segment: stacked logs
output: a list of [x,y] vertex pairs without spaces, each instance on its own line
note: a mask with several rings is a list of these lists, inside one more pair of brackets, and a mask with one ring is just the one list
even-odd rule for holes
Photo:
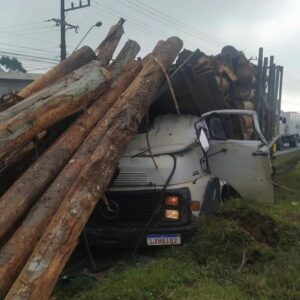
[[219,55],[213,56],[202,55],[194,66],[194,70],[197,72],[214,71],[216,81],[226,100],[228,108],[245,109],[255,109],[255,104],[254,98],[255,96],[255,82],[256,78],[255,73],[256,73],[255,66],[245,56],[243,52],[237,50],[231,46],[225,46]]
[[8,299],[48,299],[60,274],[76,246],[80,235],[89,217],[111,179],[117,164],[127,144],[136,132],[141,121],[156,96],[164,78],[163,67],[167,71],[183,46],[181,40],[175,37],[159,42],[152,52],[143,61],[134,59],[141,47],[134,41],[128,41],[112,64],[113,54],[123,33],[123,18],[110,31],[95,53],[87,47],[82,48],[19,93],[17,104],[0,113],[0,163],[6,167],[22,160],[23,150],[41,134],[45,135],[53,125],[62,124],[70,116],[78,115],[71,125],[65,128],[63,132],[33,163],[6,191],[0,198],[0,294]]
[[[243,52],[238,50],[231,46],[225,46],[219,55],[213,56],[206,56],[204,53],[199,59],[194,67],[194,72],[199,72],[214,71],[215,77],[219,90],[221,90],[225,99],[226,107],[232,109],[240,109],[253,110],[257,108],[255,101],[256,92],[255,88],[256,80],[256,66],[250,62],[250,59],[247,59]],[[244,139],[251,139],[253,134],[252,127],[252,118],[247,116],[240,117],[243,130]]]

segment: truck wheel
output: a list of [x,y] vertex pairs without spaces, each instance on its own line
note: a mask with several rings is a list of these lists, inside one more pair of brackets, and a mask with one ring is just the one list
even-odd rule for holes
[[281,138],[277,141],[276,146],[277,146],[277,150],[283,150],[284,146],[284,144]]
[[208,182],[205,190],[204,197],[200,214],[207,214],[207,215],[216,213],[220,204],[221,200],[220,187],[220,183],[218,178],[214,177],[212,177]]
[[290,140],[289,144],[291,148],[292,147],[297,147],[297,141],[295,140]]

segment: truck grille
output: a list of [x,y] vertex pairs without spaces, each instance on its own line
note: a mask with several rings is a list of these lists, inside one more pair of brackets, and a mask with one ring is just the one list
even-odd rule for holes
[[120,172],[115,180],[113,181],[112,186],[149,186],[150,184],[149,178],[148,177],[146,173],[140,172]]
[[110,220],[106,219],[103,215],[103,210],[101,210],[101,204],[103,207],[104,203],[99,203],[96,207],[90,219],[89,223],[94,225],[98,224],[99,225],[126,224],[130,225],[135,224],[146,224],[149,220],[154,212],[157,206],[161,200],[161,193],[153,191],[153,193],[143,193],[139,192],[137,193],[115,192],[111,192],[107,193],[107,198],[115,202],[119,208],[119,214],[115,218]]

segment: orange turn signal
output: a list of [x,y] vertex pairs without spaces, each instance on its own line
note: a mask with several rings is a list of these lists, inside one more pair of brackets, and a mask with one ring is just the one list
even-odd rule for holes
[[201,209],[201,202],[196,200],[197,201],[193,200],[190,202],[190,205],[191,211],[200,211]]
[[179,197],[175,196],[167,196],[165,199],[165,204],[171,206],[178,206],[179,204]]

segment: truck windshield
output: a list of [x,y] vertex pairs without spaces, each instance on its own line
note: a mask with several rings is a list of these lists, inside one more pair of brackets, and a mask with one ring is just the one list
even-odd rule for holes
[[212,139],[223,140],[231,139],[234,140],[257,140],[258,137],[254,128],[254,124],[252,116],[244,115],[236,115],[224,114],[222,115],[213,115],[208,118],[207,122],[209,129],[210,135]]

